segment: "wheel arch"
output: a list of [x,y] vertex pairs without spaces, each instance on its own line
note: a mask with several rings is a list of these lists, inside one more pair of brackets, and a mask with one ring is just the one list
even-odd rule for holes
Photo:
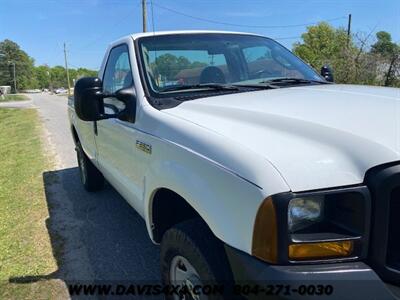
[[192,205],[182,196],[178,193],[168,188],[160,187],[153,191],[150,201],[150,211],[149,209],[151,226],[152,238],[156,243],[160,243],[165,232],[177,224],[192,219],[201,219],[208,225],[206,221],[200,215]]
[[[159,163],[154,162],[145,177],[144,183],[145,187],[143,212],[149,234],[154,243],[159,243],[164,232],[172,226],[182,221],[192,218],[201,218],[215,236],[226,244],[246,252],[250,254],[254,220],[259,206],[264,198],[263,191],[239,177],[229,173],[215,165],[204,163],[204,160],[198,160],[194,157],[189,157],[191,164],[185,164],[181,161],[173,160],[164,160]],[[165,222],[159,224],[160,220]],[[184,160],[183,155],[180,160]],[[160,217],[161,213],[165,215]]]
[[71,125],[71,131],[73,139],[73,140],[76,146],[79,142],[80,144],[80,141],[77,131],[75,127],[75,125]]

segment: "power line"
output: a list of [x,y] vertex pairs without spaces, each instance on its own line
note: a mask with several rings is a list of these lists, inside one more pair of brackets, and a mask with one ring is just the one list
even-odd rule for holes
[[[201,17],[194,16],[168,7],[163,6],[158,4],[153,1],[153,5],[162,9],[193,19],[205,22],[222,25],[231,26],[241,27],[254,28],[286,28],[301,27],[315,25],[322,21],[317,22],[313,22],[300,24],[280,25],[250,25],[233,23],[217,21]],[[331,22],[348,18],[343,16],[342,17],[332,18],[334,19],[323,20],[326,22]]]
[[[80,51],[84,49],[86,49],[92,46],[97,43],[105,37],[106,36],[103,32],[98,35],[93,40],[86,44],[73,51]],[[114,28],[119,25],[120,25],[126,21],[127,21],[128,18],[131,18],[132,14],[130,11],[128,14],[120,18],[115,22],[107,25],[108,28]]]

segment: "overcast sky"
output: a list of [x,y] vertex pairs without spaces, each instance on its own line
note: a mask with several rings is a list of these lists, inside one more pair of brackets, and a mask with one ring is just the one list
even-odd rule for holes
[[[334,26],[347,27],[347,16],[350,12],[353,17],[353,31],[368,33],[372,31],[386,30],[391,33],[394,40],[400,43],[400,0],[251,0],[154,0],[152,9],[151,1],[148,0],[148,26],[151,31],[153,27],[152,19],[156,30],[206,29],[240,31],[259,33],[276,39],[290,49],[295,41],[299,41],[308,24],[326,20]],[[0,40],[10,39],[16,42],[31,56],[35,59],[36,65],[47,64],[51,66],[63,65],[63,41],[67,43],[69,60],[72,67],[86,67],[97,70],[102,60],[103,53],[108,43],[122,36],[142,30],[141,7],[141,0],[2,0],[0,8]]]

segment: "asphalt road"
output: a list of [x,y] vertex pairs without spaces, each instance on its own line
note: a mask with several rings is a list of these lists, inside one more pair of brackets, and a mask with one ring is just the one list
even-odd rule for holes
[[107,185],[104,190],[96,193],[89,193],[84,190],[80,182],[73,142],[69,128],[67,113],[67,98],[54,95],[40,94],[32,94],[33,106],[37,107],[48,133],[49,151],[56,155],[58,161],[57,166],[54,170],[44,173],[43,178],[50,215],[47,224],[53,246],[54,254],[58,261],[59,270],[51,276],[63,279],[66,283],[78,281],[84,282],[105,281],[115,283],[123,282],[140,283],[158,282],[160,277],[159,272],[159,248],[149,240],[144,221],[111,186]]

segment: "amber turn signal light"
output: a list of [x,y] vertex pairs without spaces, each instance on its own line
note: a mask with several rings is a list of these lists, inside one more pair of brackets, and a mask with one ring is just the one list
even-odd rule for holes
[[277,244],[278,237],[277,230],[277,225],[276,214],[274,206],[271,198],[267,198],[261,205],[258,211],[254,227],[253,239],[252,248],[252,254],[257,257],[263,260],[274,264],[277,260],[277,251],[278,253]]
[[351,255],[353,251],[354,245],[353,241],[336,241],[334,242],[306,243],[289,245],[289,258],[295,260],[303,260],[322,259],[340,257],[346,257]]

